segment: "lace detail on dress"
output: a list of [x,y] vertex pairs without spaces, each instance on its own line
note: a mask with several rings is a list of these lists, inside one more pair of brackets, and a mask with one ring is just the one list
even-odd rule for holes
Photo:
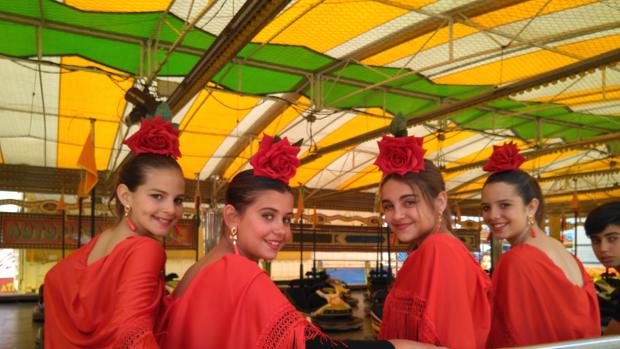
[[150,347],[147,343],[155,341],[153,334],[152,327],[148,321],[141,321],[135,324],[130,324],[126,327],[120,327],[118,336],[113,344],[112,348],[117,349],[127,349],[139,347]]
[[385,303],[384,313],[379,337],[383,339],[393,339],[397,338],[408,339],[430,344],[439,345],[439,339],[436,333],[434,325],[425,312],[426,304],[425,300],[408,292],[404,292],[393,288]]
[[305,341],[313,339],[319,336],[322,341],[331,342],[332,340],[318,329],[317,327],[307,321],[291,304],[287,303],[282,306],[274,315],[267,325],[263,329],[258,339],[257,348],[264,349],[290,349],[292,348],[301,349],[305,348]]

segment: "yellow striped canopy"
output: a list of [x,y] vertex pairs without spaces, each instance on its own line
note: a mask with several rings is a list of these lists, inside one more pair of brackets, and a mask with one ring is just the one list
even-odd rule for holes
[[[341,146],[303,164],[290,183],[314,189],[374,191],[382,176],[373,163],[377,155],[377,136],[347,144],[343,142],[388,125],[396,113],[412,119],[454,104],[620,50],[620,0],[416,0],[292,0],[254,36],[173,118],[181,131],[181,165],[187,179],[229,178],[246,167],[263,133],[286,136],[293,141],[303,139],[301,158],[334,144]],[[223,34],[244,5],[243,0],[137,0],[133,1],[51,0],[0,1],[0,79],[0,163],[74,169],[91,123],[94,119],[97,169],[114,170],[129,151],[120,143],[138,129],[137,125],[127,127],[123,122],[134,106],[123,98],[131,87],[143,88],[148,81],[150,93],[162,102],[179,86],[216,39]],[[409,135],[424,136],[425,155],[442,167],[451,197],[456,200],[477,199],[485,176],[481,168],[494,146],[514,140],[528,156],[524,168],[539,179],[549,202],[569,205],[573,192],[578,192],[580,201],[620,198],[618,159],[620,152],[620,67],[614,59],[607,63],[451,113],[410,124]]]

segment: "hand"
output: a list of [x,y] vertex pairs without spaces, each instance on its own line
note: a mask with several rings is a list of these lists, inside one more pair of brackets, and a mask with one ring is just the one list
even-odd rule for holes
[[449,349],[446,347],[438,347],[431,344],[422,343],[409,340],[399,339],[392,339],[388,341],[396,348],[394,349],[436,349],[434,348]]

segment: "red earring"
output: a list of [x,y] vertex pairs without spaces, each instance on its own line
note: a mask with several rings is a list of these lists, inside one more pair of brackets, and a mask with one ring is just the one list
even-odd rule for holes
[[444,212],[440,213],[439,212],[437,222],[432,232],[433,233],[440,233],[441,231],[442,217],[443,213]]
[[492,233],[490,230],[486,240],[487,242],[491,242],[492,240]]
[[528,223],[530,226],[530,234],[532,238],[535,238],[537,234],[534,226],[535,222],[534,221],[533,216],[528,216]]
[[397,240],[397,236],[394,232],[390,239],[390,242],[393,247],[396,244]]
[[129,228],[132,232],[136,232],[137,228],[136,226],[132,221],[129,216],[129,212],[131,211],[131,207],[128,205],[126,206],[124,206],[124,215],[126,218],[127,224]]

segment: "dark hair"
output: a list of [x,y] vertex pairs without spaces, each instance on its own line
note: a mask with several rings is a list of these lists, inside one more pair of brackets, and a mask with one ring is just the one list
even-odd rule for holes
[[501,182],[509,184],[515,187],[517,193],[526,205],[530,203],[534,198],[538,199],[539,203],[535,216],[537,223],[542,226],[544,222],[544,201],[542,191],[539,184],[534,178],[524,171],[519,169],[493,173],[486,180],[483,186],[483,188],[488,184]]
[[147,153],[143,153],[138,155],[131,154],[121,166],[118,171],[111,199],[110,197],[109,206],[115,201],[115,212],[118,218],[124,216],[124,207],[117,196],[116,189],[121,184],[126,185],[130,191],[134,191],[145,182],[146,172],[150,169],[176,169],[182,173],[182,170],[178,162],[169,156],[159,154]]
[[620,227],[620,201],[612,201],[596,208],[589,213],[584,224],[585,231],[588,236],[600,234],[604,230],[610,225],[616,225]]
[[231,180],[226,191],[225,198],[225,204],[231,204],[239,213],[243,213],[247,207],[255,201],[258,192],[268,190],[273,190],[282,193],[289,193],[293,194],[292,190],[289,185],[277,180],[267,177],[253,175],[253,170],[250,169],[239,173]]
[[[445,183],[439,170],[429,159],[424,159],[424,170],[417,173],[408,172],[403,176],[393,173],[384,177],[380,185],[380,192],[387,180],[395,180],[408,185],[414,190],[417,188],[421,193],[424,200],[430,207],[434,208],[433,202],[440,192],[445,191]],[[452,232],[451,215],[449,205],[447,205],[442,215],[442,220],[446,225],[449,231]]]

